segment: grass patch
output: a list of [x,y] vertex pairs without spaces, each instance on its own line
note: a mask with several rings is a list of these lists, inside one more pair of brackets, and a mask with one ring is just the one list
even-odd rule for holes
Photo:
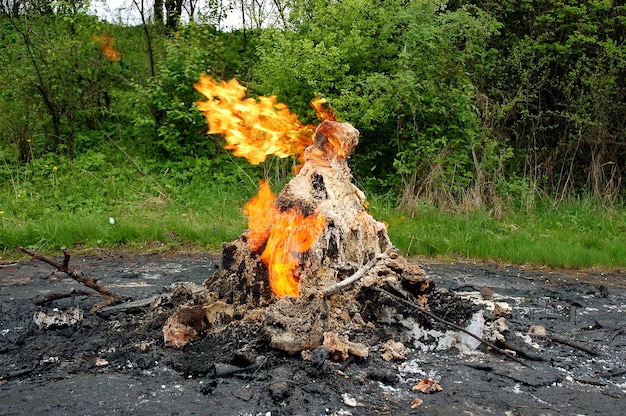
[[[82,159],[68,162],[56,168],[52,161],[38,161],[19,171],[5,168],[6,176],[0,191],[0,252],[3,259],[22,255],[12,249],[18,244],[44,253],[75,247],[139,247],[156,243],[174,247],[191,245],[208,250],[220,250],[223,243],[236,239],[246,229],[246,220],[241,212],[245,203],[257,190],[257,184],[250,177],[225,183],[213,180],[210,171],[182,175],[167,171],[148,174],[131,164],[87,155]],[[562,204],[556,209],[549,204],[535,204],[536,208],[531,212],[509,209],[498,219],[487,210],[459,213],[443,211],[428,205],[417,206],[411,214],[395,209],[395,202],[391,196],[378,197],[369,195],[371,205],[368,210],[378,219],[387,222],[390,238],[403,255],[440,256],[565,267],[626,267],[626,208],[620,207],[607,209],[585,200]]]
[[548,206],[540,207],[531,213],[510,211],[498,220],[487,210],[464,213],[441,212],[434,207],[422,206],[413,217],[397,210],[381,209],[374,202],[372,210],[377,211],[378,218],[388,222],[390,238],[404,255],[444,256],[485,259],[519,264],[528,263],[558,267],[590,267],[594,266],[617,267],[626,267],[626,210],[622,208],[605,209],[586,202],[579,202],[564,204],[557,209]]
[[0,249],[5,258],[12,255],[14,246],[19,245],[43,252],[56,251],[74,246],[91,247],[114,247],[145,242],[159,242],[169,245],[188,243],[207,249],[219,249],[222,243],[237,238],[245,228],[246,222],[241,210],[246,200],[256,192],[255,186],[246,183],[217,185],[201,175],[182,182],[174,175],[162,175],[157,182],[152,175],[140,174],[133,168],[116,168],[104,162],[95,167],[87,163],[79,167],[79,163],[73,162],[53,170],[52,164],[35,163],[19,173],[11,175],[12,181],[5,181],[0,190]]

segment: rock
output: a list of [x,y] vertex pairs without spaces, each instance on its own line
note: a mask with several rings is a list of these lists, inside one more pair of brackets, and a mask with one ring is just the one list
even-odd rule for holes
[[322,368],[324,364],[326,359],[329,355],[329,348],[325,346],[321,346],[311,351],[310,356],[310,360],[314,367],[318,368]]
[[428,394],[444,390],[440,385],[433,380],[429,378],[423,378],[419,383],[411,389],[415,391],[419,391],[423,393]]
[[334,332],[324,332],[324,346],[328,348],[330,356],[335,360],[340,361],[345,361],[349,355],[348,350],[348,346],[343,342],[339,339],[338,335]]
[[324,340],[323,344],[328,350],[331,357],[338,361],[344,361],[351,355],[361,358],[367,358],[369,351],[365,345],[349,341],[346,337],[341,337],[335,332],[330,331],[324,333]]
[[83,320],[84,315],[82,309],[73,307],[64,312],[55,308],[49,314],[40,310],[35,311],[33,318],[34,323],[41,329],[59,328],[60,327],[72,326]]
[[357,400],[352,396],[348,393],[343,393],[342,396],[341,396],[344,403],[346,405],[350,407],[356,407],[358,404]]
[[270,395],[276,400],[280,400],[289,397],[291,393],[290,385],[289,384],[291,380],[291,374],[290,370],[286,367],[279,367],[273,370],[269,387]]
[[200,335],[206,328],[205,314],[202,306],[197,305],[195,306],[183,306],[176,310],[168,319],[162,330],[164,338],[165,345],[180,348],[186,345],[190,342],[198,339]]
[[403,343],[389,340],[382,346],[381,351],[382,351],[381,356],[385,361],[398,360],[405,360],[407,357],[407,350]]

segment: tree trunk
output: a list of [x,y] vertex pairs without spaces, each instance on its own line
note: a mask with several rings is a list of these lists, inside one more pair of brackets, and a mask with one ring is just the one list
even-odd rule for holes
[[164,23],[164,1],[162,0],[155,0],[154,5],[154,22],[156,27],[159,28],[163,27]]
[[179,23],[182,15],[182,10],[183,0],[165,0],[165,6],[167,15],[166,18],[166,26],[168,30],[174,31]]

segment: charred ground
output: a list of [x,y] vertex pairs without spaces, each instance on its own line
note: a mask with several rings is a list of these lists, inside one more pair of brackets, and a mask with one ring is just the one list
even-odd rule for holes
[[[421,264],[437,288],[428,298],[432,313],[465,326],[473,313],[483,309],[487,324],[495,320],[488,302],[505,302],[512,308],[506,317],[508,329],[502,332],[524,365],[483,348],[462,354],[457,347],[443,348],[440,339],[450,328],[409,309],[396,306],[401,315],[419,322],[424,333],[416,337],[415,330],[397,319],[365,328],[357,336],[371,348],[368,358],[338,362],[320,352],[309,361],[270,348],[268,336],[262,326],[252,321],[223,323],[219,331],[209,331],[206,336],[179,349],[164,346],[162,328],[174,308],[185,300],[187,282],[199,285],[216,270],[218,259],[205,253],[128,255],[110,254],[72,259],[72,265],[130,300],[89,315],[88,311],[100,299],[78,295],[37,306],[33,302],[46,294],[85,288],[39,261],[24,261],[0,266],[0,414],[207,414],[258,415],[401,414],[544,414],[626,414],[626,337],[623,317],[626,310],[626,277],[624,272],[564,271],[486,264],[454,263]],[[53,314],[75,308],[85,312],[75,325],[40,329],[33,321],[35,310]],[[404,359],[385,361],[381,356],[383,344],[390,339],[404,343],[408,350]],[[548,338],[526,338],[530,326],[542,326],[551,334],[574,343],[574,347]],[[427,395],[411,389],[423,378],[434,379],[444,390]],[[417,398],[424,402],[415,409],[410,408]]]

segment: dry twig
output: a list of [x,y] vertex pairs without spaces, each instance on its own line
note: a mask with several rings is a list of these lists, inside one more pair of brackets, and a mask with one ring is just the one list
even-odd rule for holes
[[547,340],[569,346],[576,349],[583,351],[591,355],[596,356],[603,356],[604,354],[585,345],[579,343],[560,336],[549,333],[542,337]]
[[96,290],[101,297],[104,298],[104,301],[92,307],[90,313],[94,313],[97,309],[110,304],[122,300],[123,298],[98,282],[98,280],[81,272],[69,267],[70,255],[68,251],[64,249],[64,257],[63,264],[33,251],[20,246],[16,246],[17,249],[27,254],[36,259],[49,264],[55,267],[60,271],[67,274],[68,276],[90,288]]
[[531,367],[529,365],[515,356],[498,347],[494,344],[476,335],[462,327],[452,322],[446,320],[433,314],[433,313],[406,299],[404,299],[381,288],[374,287],[372,288],[402,303],[412,307],[424,314],[434,319],[466,334],[474,338],[486,346],[511,359],[527,367]]
[[68,292],[61,293],[57,292],[51,293],[47,295],[39,297],[34,300],[35,305],[43,305],[50,302],[61,299],[77,296],[100,296],[100,294],[93,292],[72,289]]
[[382,259],[386,254],[386,252],[377,255],[367,263],[358,270],[351,276],[323,290],[323,296],[326,297],[330,296],[335,293],[348,286],[360,279]]

